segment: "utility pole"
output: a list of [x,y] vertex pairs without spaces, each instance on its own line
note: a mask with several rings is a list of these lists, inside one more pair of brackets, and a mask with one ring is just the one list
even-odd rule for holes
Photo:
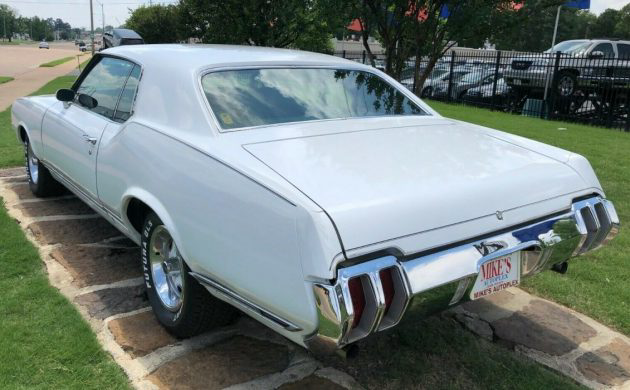
[[104,7],[102,3],[101,2],[102,16],[102,25],[103,35],[105,31],[105,24]]
[[94,54],[94,30],[93,11],[93,4],[92,0],[90,0],[90,10],[91,30],[91,52],[93,56]]
[[3,24],[4,32],[3,36],[5,40],[7,36],[6,35],[6,13],[7,12],[3,13]]
[[[558,6],[557,11],[555,22],[554,31],[552,39],[552,50],[555,45],[556,41],[558,27],[561,10],[562,6]],[[546,101],[548,95],[548,91],[550,79],[549,73],[547,68],[547,73],[544,92],[543,101]],[[550,53],[553,54],[553,52]]]

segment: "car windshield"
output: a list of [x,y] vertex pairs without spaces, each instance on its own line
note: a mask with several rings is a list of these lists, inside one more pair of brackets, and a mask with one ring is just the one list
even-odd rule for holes
[[557,44],[552,48],[546,51],[548,52],[552,52],[554,53],[558,51],[567,54],[576,55],[583,54],[588,48],[592,43],[589,41],[566,41]]
[[202,86],[209,103],[222,128],[228,129],[312,120],[401,115],[426,115],[428,114],[393,86],[374,74],[364,71],[335,69],[287,68],[231,70],[208,73],[202,79]]

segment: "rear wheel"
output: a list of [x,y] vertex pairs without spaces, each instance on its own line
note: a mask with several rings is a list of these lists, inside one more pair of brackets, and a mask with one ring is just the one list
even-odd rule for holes
[[43,166],[38,158],[34,153],[31,147],[29,140],[27,139],[24,145],[25,149],[26,168],[30,190],[36,197],[45,197],[59,194],[62,190],[63,187],[54,179],[47,168]]
[[145,282],[150,303],[159,322],[172,334],[181,338],[191,337],[212,328],[226,325],[233,321],[239,312],[233,307],[211,295],[195,278],[190,275],[190,270],[184,261],[171,235],[168,230],[155,213],[151,212],[145,220],[141,236],[142,259]]
[[421,98],[426,98],[431,96],[433,88],[431,87],[426,87],[422,90],[421,94]]

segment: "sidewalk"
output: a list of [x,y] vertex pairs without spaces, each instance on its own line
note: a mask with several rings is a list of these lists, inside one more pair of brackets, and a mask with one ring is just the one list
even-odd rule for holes
[[67,74],[77,67],[76,59],[54,67],[48,68],[37,67],[15,76],[15,80],[0,85],[0,111],[7,109],[17,98],[28,95],[37,90],[50,81],[56,78]]

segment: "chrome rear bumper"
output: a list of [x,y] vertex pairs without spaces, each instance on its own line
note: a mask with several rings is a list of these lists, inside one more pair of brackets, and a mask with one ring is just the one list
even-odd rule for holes
[[[328,353],[361,339],[372,333],[395,326],[408,311],[425,315],[467,301],[482,263],[521,250],[521,277],[530,276],[564,262],[571,257],[599,248],[613,238],[619,231],[619,219],[612,203],[600,197],[593,197],[573,203],[570,211],[546,218],[483,238],[429,253],[409,260],[386,256],[354,265],[338,269],[336,281],[332,284],[315,283],[313,287],[318,314],[318,332],[305,340],[305,344],[315,352]],[[359,322],[355,324],[355,316],[349,283],[358,278],[363,288],[364,306]],[[384,269],[389,276],[385,287],[382,278]]]

